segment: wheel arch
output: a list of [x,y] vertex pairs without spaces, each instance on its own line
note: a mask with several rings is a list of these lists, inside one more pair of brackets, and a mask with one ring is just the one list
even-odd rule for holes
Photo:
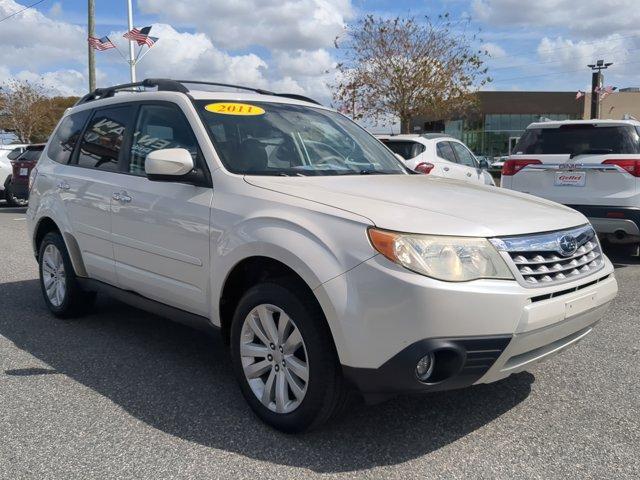
[[41,243],[46,234],[50,232],[56,232],[62,235],[76,275],[86,277],[87,275],[85,266],[82,259],[80,248],[75,238],[71,233],[62,231],[55,221],[50,216],[43,216],[38,221],[34,229],[33,239],[34,255],[38,258]]
[[293,281],[316,303],[317,307],[323,310],[312,288],[302,275],[283,262],[272,257],[261,255],[255,255],[244,258],[236,263],[229,271],[221,287],[218,303],[218,319],[225,342],[229,340],[230,325],[237,305],[243,294],[250,288],[260,283],[281,280]]

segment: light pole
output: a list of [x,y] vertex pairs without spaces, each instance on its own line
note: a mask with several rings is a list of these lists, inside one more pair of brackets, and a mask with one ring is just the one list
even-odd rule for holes
[[595,119],[599,118],[599,88],[601,88],[603,83],[603,76],[601,71],[606,69],[614,63],[611,62],[605,63],[604,60],[599,60],[594,64],[590,64],[587,66],[593,70],[592,79],[591,102],[591,107],[590,118]]
[[[136,82],[135,55],[133,41],[129,40],[129,58],[130,72],[131,82],[134,83]],[[128,6],[128,31],[131,31],[133,28],[133,15],[132,0],[127,0]]]
[[[87,43],[88,47],[88,69],[89,89],[90,93],[94,91],[96,87],[95,70],[95,52],[91,45]],[[93,38],[95,31],[95,0],[88,0],[88,35]]]

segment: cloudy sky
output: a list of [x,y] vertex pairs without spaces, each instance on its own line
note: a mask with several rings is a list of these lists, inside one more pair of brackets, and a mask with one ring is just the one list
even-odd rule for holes
[[[636,57],[640,47],[640,9],[639,0],[533,0],[181,0],[134,0],[135,24],[140,27],[153,24],[152,34],[161,39],[138,67],[140,78],[158,76],[216,80],[309,95],[327,103],[331,97],[326,83],[331,81],[338,54],[333,47],[334,38],[343,31],[344,25],[367,13],[385,16],[434,15],[447,11],[457,18],[470,18],[472,29],[481,30],[478,47],[482,46],[492,55],[488,62],[494,82],[487,88],[495,90],[576,90],[585,88],[591,80],[585,65],[601,57],[616,64],[607,73],[607,83],[620,87],[639,86],[640,60]],[[6,20],[1,20],[37,0],[0,0],[0,82],[12,77],[41,81],[58,94],[82,94],[86,89],[86,0],[45,1]],[[126,0],[96,0],[96,35],[109,35],[125,52],[126,42],[121,36],[126,26]],[[128,81],[127,66],[115,50],[96,53],[99,86]]]

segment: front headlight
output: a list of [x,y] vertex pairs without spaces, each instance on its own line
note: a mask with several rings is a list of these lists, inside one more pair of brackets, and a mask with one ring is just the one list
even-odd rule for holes
[[484,278],[501,279],[513,279],[513,275],[499,253],[486,238],[438,236],[400,233],[370,228],[368,231],[370,240],[374,248],[390,260],[414,272],[440,280],[455,282],[467,281]]

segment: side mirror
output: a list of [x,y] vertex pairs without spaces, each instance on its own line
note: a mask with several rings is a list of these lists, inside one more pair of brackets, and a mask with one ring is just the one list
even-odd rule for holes
[[489,165],[486,159],[482,159],[478,161],[480,162],[479,163],[480,169],[484,170],[488,170],[489,169]]
[[172,148],[153,151],[147,155],[145,163],[145,172],[150,180],[163,181],[174,181],[192,171],[194,167],[193,160],[188,150],[181,148]]

